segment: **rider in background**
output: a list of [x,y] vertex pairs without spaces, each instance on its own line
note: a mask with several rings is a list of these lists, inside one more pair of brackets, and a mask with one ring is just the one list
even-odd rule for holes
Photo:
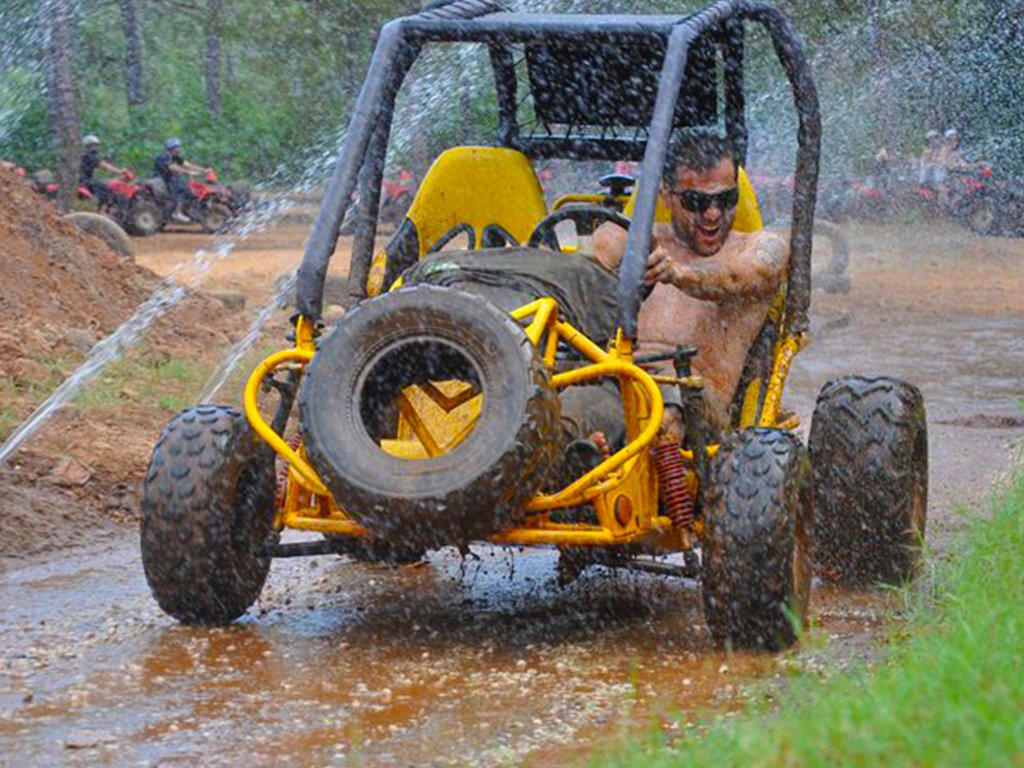
[[920,161],[919,183],[923,186],[936,187],[945,181],[945,173],[940,162],[941,149],[940,135],[937,130],[929,130],[926,134],[927,145],[921,156]]
[[189,199],[190,193],[184,181],[183,176],[201,176],[210,172],[210,168],[203,168],[185,159],[181,153],[181,143],[179,139],[172,137],[165,141],[165,151],[156,157],[154,163],[155,172],[164,182],[172,199],[175,203],[175,210],[172,216],[173,220],[180,223],[186,223],[191,220],[183,213],[183,206]]
[[947,173],[968,170],[972,169],[973,165],[964,159],[961,148],[961,141],[958,130],[951,128],[944,133],[945,142],[940,151],[939,160],[942,166],[946,169]]
[[93,195],[101,209],[113,203],[115,198],[107,185],[95,178],[96,169],[101,169],[109,173],[119,175],[126,173],[126,169],[120,168],[101,158],[99,154],[101,143],[98,137],[90,134],[85,136],[82,141],[84,150],[80,162],[79,184],[87,188]]

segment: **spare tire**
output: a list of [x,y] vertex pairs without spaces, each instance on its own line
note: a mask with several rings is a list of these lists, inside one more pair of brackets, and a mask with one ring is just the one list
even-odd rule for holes
[[[517,520],[526,503],[542,486],[558,455],[559,403],[545,369],[527,337],[511,317],[479,297],[449,288],[419,285],[365,301],[344,316],[323,343],[307,369],[299,398],[300,422],[309,458],[338,503],[378,539],[429,548],[482,538]],[[395,436],[399,395],[409,387],[453,380],[468,382],[482,394],[480,413],[470,432],[446,450],[427,458],[403,458],[384,451],[381,442]]]
[[132,259],[134,254],[132,243],[126,232],[112,219],[102,214],[86,212],[75,212],[63,216],[64,220],[72,222],[84,231],[97,236],[104,241],[116,252],[125,259]]

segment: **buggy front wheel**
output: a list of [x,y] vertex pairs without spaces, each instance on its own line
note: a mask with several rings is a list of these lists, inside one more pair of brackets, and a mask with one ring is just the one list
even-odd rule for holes
[[794,643],[806,619],[811,585],[810,549],[813,515],[811,469],[806,449],[793,433],[759,428],[736,433],[723,443],[713,463],[706,515],[707,522],[702,544],[704,552],[703,595],[705,619],[718,646],[779,650]]
[[155,446],[143,488],[141,535],[142,561],[149,586],[162,610],[185,623],[224,625],[241,615],[258,597],[269,571],[270,559],[259,552],[273,532],[275,485],[273,455],[258,445],[242,412],[225,406],[198,406],[185,411],[172,420]]

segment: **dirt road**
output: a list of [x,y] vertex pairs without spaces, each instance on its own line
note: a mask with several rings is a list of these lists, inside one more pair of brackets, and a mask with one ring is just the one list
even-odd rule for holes
[[[449,551],[434,552],[424,566],[393,568],[353,563],[342,557],[276,562],[258,608],[233,628],[212,631],[179,627],[155,608],[142,576],[134,530],[116,528],[103,539],[29,563],[6,561],[0,586],[0,765],[236,765],[244,759],[247,765],[574,765],[616,732],[645,729],[654,718],[675,729],[663,713],[680,713],[684,722],[738,709],[747,698],[779,696],[788,674],[835,674],[854,661],[874,659],[883,630],[883,594],[819,588],[813,598],[814,629],[800,650],[780,656],[724,655],[712,650],[702,620],[696,583],[591,569],[568,589],[556,587],[553,552],[512,552],[479,546],[466,561]],[[1004,241],[957,240],[956,232],[930,247],[923,233],[912,249],[875,230],[854,233],[853,295],[818,301],[814,319],[815,343],[796,360],[787,403],[808,421],[816,391],[827,379],[850,372],[886,372],[920,384],[928,406],[931,461],[928,541],[940,558],[951,552],[966,515],[983,514],[993,476],[1005,469],[1024,432],[1020,409],[1024,352],[1020,244]],[[279,233],[281,245],[237,257],[212,276],[215,284],[260,295],[264,282],[296,262],[298,243]],[[171,237],[146,242],[141,261],[166,270],[181,242]]]

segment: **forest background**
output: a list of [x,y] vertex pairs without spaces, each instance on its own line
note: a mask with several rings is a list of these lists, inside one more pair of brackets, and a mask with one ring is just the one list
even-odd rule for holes
[[[0,156],[28,167],[75,168],[82,134],[102,136],[105,156],[147,174],[166,137],[181,137],[188,157],[232,177],[286,182],[309,178],[311,158],[333,154],[364,75],[379,26],[388,19],[420,10],[415,0],[6,0],[0,6]],[[1024,0],[867,0],[779,1],[775,4],[793,17],[809,48],[821,94],[825,128],[825,173],[864,173],[876,148],[885,144],[906,154],[919,153],[928,129],[958,128],[970,153],[995,165],[997,176],[1019,176],[1024,170]],[[482,61],[436,55],[416,64],[423,86],[411,88],[405,109],[416,113],[411,139],[398,143],[398,162],[416,168],[447,144],[487,140],[492,128],[486,93],[494,90]],[[779,77],[772,78],[770,56],[750,56],[749,103],[754,140],[767,152],[792,140],[791,99]],[[509,6],[526,10],[613,12],[681,12],[705,5],[684,0],[514,0]]]

